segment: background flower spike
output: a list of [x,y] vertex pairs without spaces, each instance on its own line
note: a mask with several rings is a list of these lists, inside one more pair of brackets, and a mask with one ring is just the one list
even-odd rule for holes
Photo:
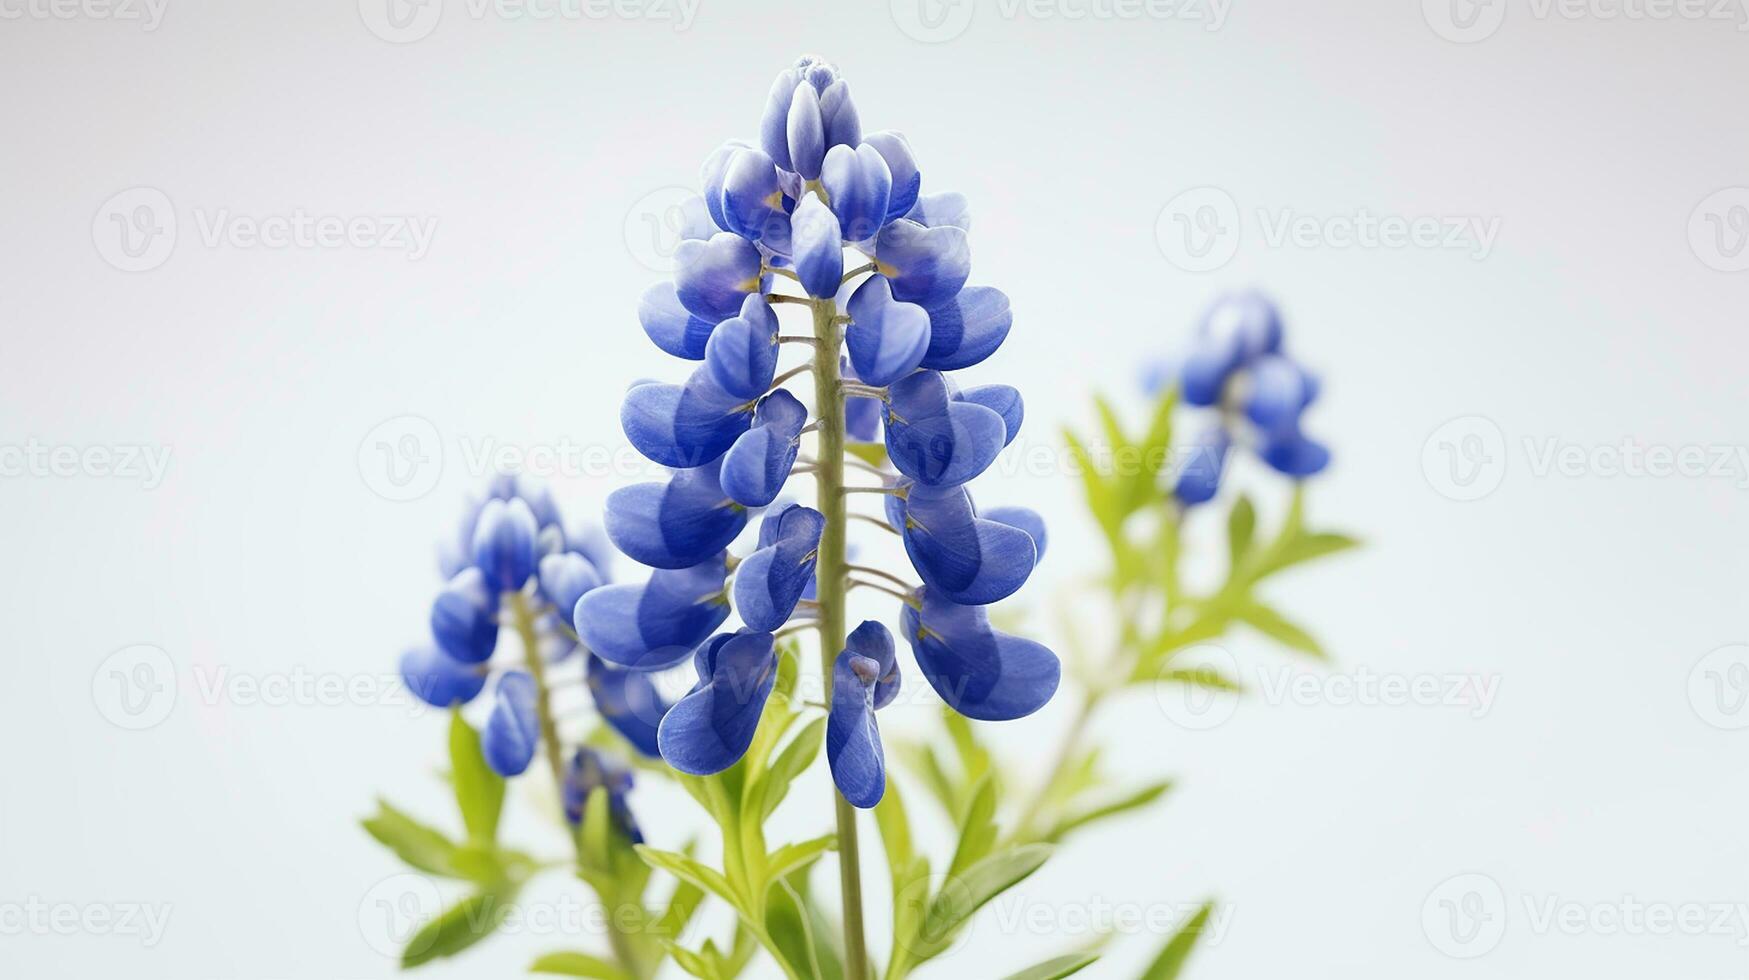
[[455,575],[439,593],[433,604],[430,615],[430,625],[433,638],[442,651],[455,660],[472,664],[482,663],[490,657],[496,645],[499,629],[496,619],[498,596],[487,584],[481,570],[468,566]]
[[427,645],[410,649],[404,653],[399,666],[402,679],[409,691],[426,704],[441,708],[470,702],[480,693],[486,682],[486,673],[479,665],[460,662],[434,646]]
[[533,678],[523,671],[510,671],[501,676],[496,689],[496,700],[481,735],[481,749],[488,766],[501,776],[510,777],[526,771],[536,753],[539,737],[537,710],[538,692]]
[[611,665],[596,654],[588,657],[586,668],[586,679],[597,710],[603,719],[644,756],[654,758],[659,755],[656,738],[660,721],[672,705],[663,699],[656,687],[651,673]]

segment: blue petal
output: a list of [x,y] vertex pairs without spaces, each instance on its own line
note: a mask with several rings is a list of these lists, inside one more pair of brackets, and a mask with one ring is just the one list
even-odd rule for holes
[[874,147],[866,144],[858,147],[835,146],[829,151],[823,163],[821,181],[829,196],[833,213],[838,219],[844,241],[858,242],[873,238],[887,221],[887,209],[892,190],[892,176],[885,161]]
[[672,282],[661,282],[650,287],[641,298],[638,315],[641,325],[653,343],[660,349],[674,356],[691,360],[702,360],[706,345],[717,321],[696,317],[680,303]]
[[719,457],[750,424],[753,404],[724,391],[705,368],[699,368],[681,385],[647,383],[634,386],[627,394],[621,408],[622,427],[632,445],[653,462],[672,467],[687,468],[701,466]]
[[569,614],[583,594],[604,584],[601,576],[585,557],[575,551],[544,555],[539,564],[539,588],[544,599],[568,620]]
[[931,332],[930,347],[920,366],[935,370],[958,370],[981,362],[996,350],[1007,336],[1013,322],[1008,296],[993,287],[966,287],[952,298],[929,309]]
[[819,102],[826,146],[830,148],[840,145],[856,146],[862,139],[860,118],[850,94],[848,83],[841,78],[830,83],[820,94]]
[[723,178],[720,211],[726,230],[754,242],[761,241],[773,227],[775,220],[783,216],[783,195],[779,185],[778,173],[771,157],[759,149],[743,149],[730,159]]
[[677,268],[675,282],[677,297],[686,310],[702,318],[719,321],[737,314],[746,295],[761,289],[761,258],[757,247],[746,239],[729,232],[720,232],[704,242],[683,240],[675,252]]
[[538,740],[537,691],[531,675],[521,671],[510,671],[501,676],[497,686],[495,703],[481,734],[481,749],[488,766],[501,776],[510,777],[526,771],[535,754]]
[[926,584],[945,598],[962,605],[982,605],[1001,600],[1020,589],[1036,564],[1037,550],[1033,538],[1022,528],[978,516],[964,487],[936,492],[913,486],[905,499],[904,544],[914,566]]
[[[881,625],[869,620],[852,633],[845,650],[835,658],[826,739],[827,754],[834,782],[847,801],[858,808],[873,808],[884,795],[885,782],[884,753],[875,716],[877,687],[885,667],[891,667],[896,694],[896,667],[891,636]],[[880,646],[883,638],[887,664],[858,651],[859,646]]]
[[952,487],[968,482],[989,467],[1005,445],[1008,430],[1002,416],[984,406],[954,399],[951,388],[938,372],[918,371],[894,383],[889,390],[889,401],[884,408],[885,438],[890,460],[901,473],[928,487]]
[[969,275],[970,258],[966,232],[956,227],[949,226],[930,228],[908,219],[897,219],[883,228],[876,240],[876,263],[878,271],[892,281],[892,294],[898,300],[917,303],[927,308],[943,303],[960,291]]
[[718,556],[691,569],[654,571],[646,583],[605,586],[585,594],[574,610],[573,621],[576,631],[590,650],[612,665],[637,670],[662,670],[686,660],[702,640],[729,616],[729,606],[721,595],[727,570],[723,558]]
[[697,656],[701,684],[672,708],[659,725],[658,740],[661,756],[675,769],[695,775],[708,775],[729,768],[745,754],[754,736],[765,703],[771,693],[778,669],[773,637],[769,633],[744,632],[711,639]]
[[792,67],[780,73],[774,81],[768,95],[760,126],[760,144],[778,167],[793,171],[788,148],[787,121],[795,90],[801,79],[800,73]]
[[1213,498],[1217,492],[1227,455],[1231,447],[1231,440],[1226,428],[1217,422],[1202,431],[1194,442],[1185,448],[1188,455],[1175,483],[1174,495],[1187,506],[1201,504]]
[[989,408],[1003,418],[1006,431],[1004,445],[1010,444],[1019,433],[1024,417],[1024,406],[1019,390],[1007,385],[984,385],[965,390],[959,397],[964,401]]
[[1202,338],[1195,342],[1180,368],[1183,399],[1187,405],[1206,407],[1217,405],[1220,401],[1227,382],[1240,363],[1241,352],[1237,338]]
[[589,797],[595,789],[605,789],[612,821],[633,845],[645,841],[629,806],[628,795],[635,783],[630,769],[587,746],[579,748],[565,774],[561,795],[567,819],[574,826],[582,823]]
[[754,426],[738,439],[722,459],[721,486],[728,497],[747,507],[763,507],[775,500],[789,476],[800,448],[800,435],[807,419],[807,410],[795,396],[780,388],[763,400],[756,411]]
[[944,192],[921,197],[904,217],[929,227],[953,226],[969,233],[970,226],[969,201],[959,192]]
[[1326,447],[1307,438],[1294,429],[1288,432],[1276,434],[1266,439],[1259,453],[1269,466],[1285,475],[1297,478],[1304,478],[1317,474],[1327,467],[1330,461],[1330,453]]
[[488,585],[479,569],[470,567],[460,572],[447,583],[434,602],[430,616],[430,624],[434,640],[442,651],[454,659],[467,663],[481,663],[490,657],[496,644],[499,628],[495,618],[498,608],[498,595]]
[[524,500],[518,498],[507,501],[495,499],[486,502],[476,526],[473,547],[475,565],[479,567],[488,584],[501,591],[520,589],[534,572],[536,561],[536,538],[538,526],[532,511]]
[[865,620],[846,638],[846,652],[874,661],[877,669],[874,684],[873,708],[878,710],[890,703],[898,695],[900,684],[899,669],[893,637],[884,625],[872,620]]
[[1266,355],[1256,360],[1247,371],[1248,391],[1244,404],[1245,413],[1254,424],[1267,432],[1289,432],[1297,426],[1301,412],[1310,402],[1313,391],[1304,372],[1284,356]]
[[792,504],[767,514],[761,526],[761,547],[746,558],[737,568],[734,589],[736,610],[749,628],[762,631],[774,631],[788,621],[814,572],[817,561],[817,550],[825,522],[822,513],[808,508]]
[[778,319],[763,295],[751,294],[744,301],[739,315],[725,320],[717,326],[707,345],[705,361],[712,380],[729,395],[742,399],[757,399],[771,385],[778,359]]
[[891,192],[887,212],[888,220],[905,215],[914,205],[918,198],[921,182],[920,172],[908,141],[899,132],[883,131],[867,135],[864,139],[865,145],[871,146],[881,155],[891,174]]
[[969,718],[992,721],[1016,719],[1032,713],[1049,701],[1060,681],[1060,662],[1049,649],[1033,641],[998,633],[991,628],[982,607],[957,605],[924,588],[920,610],[907,605],[902,612],[903,629],[925,678],[950,707]]
[[657,730],[661,720],[671,706],[664,700],[654,684],[651,673],[615,667],[593,654],[587,661],[587,679],[597,710],[604,719],[643,755],[654,758],[658,756]]
[[456,703],[468,703],[483,690],[487,675],[483,668],[456,660],[433,646],[423,646],[405,652],[399,664],[403,682],[409,690],[424,703],[437,707],[444,708]]
[[818,196],[809,194],[797,207],[791,219],[793,256],[797,274],[805,291],[815,299],[833,298],[839,289],[843,272],[843,244],[837,219]]
[[931,342],[930,316],[919,305],[894,301],[888,280],[876,274],[868,278],[851,297],[847,305],[852,321],[844,333],[851,363],[860,379],[867,384],[883,387],[914,371],[922,360]]
[[818,92],[810,85],[800,85],[794,90],[786,122],[786,131],[791,169],[807,180],[818,179],[826,148],[824,125]]
[[1282,338],[1282,328],[1278,311],[1273,304],[1259,292],[1248,290],[1220,296],[1207,310],[1200,328],[1202,336],[1215,340],[1236,342],[1241,359],[1246,362],[1278,349]]
[[[749,148],[749,144],[741,140],[731,139],[714,151],[706,160],[701,169],[702,200],[713,222],[720,228],[727,226],[721,205],[723,188],[728,168],[733,159],[741,150]],[[786,107],[788,97],[786,93]]]
[[1016,506],[1007,506],[988,509],[981,513],[985,519],[998,522],[1024,531],[1032,538],[1036,551],[1035,564],[1043,559],[1047,543],[1046,525],[1041,515],[1028,508]]
[[614,491],[608,498],[605,517],[606,532],[622,553],[643,564],[662,569],[690,568],[723,550],[740,532],[747,522],[747,511],[727,497],[719,482],[719,462],[675,472],[670,481],[639,484]]

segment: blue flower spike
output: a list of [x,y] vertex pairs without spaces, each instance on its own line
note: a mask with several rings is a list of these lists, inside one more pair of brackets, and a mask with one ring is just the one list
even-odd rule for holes
[[619,489],[608,497],[605,520],[606,532],[619,550],[640,563],[661,569],[687,569],[722,551],[738,535],[747,522],[747,510],[730,498],[720,483],[721,461],[714,461],[698,467],[676,471],[668,482],[649,482]]
[[500,591],[513,591],[521,588],[534,573],[537,559],[536,540],[539,528],[533,512],[526,501],[519,497],[508,500],[490,499],[482,510],[476,527],[474,541],[474,558],[487,583]]
[[756,410],[752,428],[738,438],[722,460],[720,484],[728,498],[746,507],[763,507],[775,500],[790,476],[800,448],[801,433],[807,421],[808,411],[794,395],[780,389],[763,399]]
[[608,585],[584,594],[573,611],[574,631],[596,655],[613,666],[643,671],[668,669],[686,660],[697,645],[726,620],[730,611],[725,597],[726,561],[721,554],[688,569],[657,569],[645,583]]
[[865,809],[874,807],[883,796],[886,782],[883,750],[875,712],[896,698],[900,682],[894,640],[886,627],[875,621],[865,621],[848,636],[845,649],[836,658],[833,669],[832,700],[828,715],[826,745],[829,764],[835,784],[851,805]]
[[662,757],[676,770],[695,775],[708,775],[727,769],[743,756],[751,744],[765,704],[775,684],[778,662],[774,639],[771,633],[747,631],[718,635],[700,647],[694,659],[699,683],[666,714],[659,727],[658,741]]
[[519,775],[527,769],[536,753],[539,737],[537,705],[538,691],[532,676],[522,671],[509,671],[500,677],[495,694],[495,702],[481,735],[481,749],[488,766],[499,775],[507,777]]
[[581,824],[589,797],[595,789],[606,790],[611,824],[632,844],[644,843],[643,834],[630,809],[628,796],[636,781],[629,768],[588,747],[583,747],[576,752],[567,768],[561,792],[562,800],[567,819],[573,825]]
[[736,609],[749,628],[769,632],[774,631],[788,621],[809,582],[814,576],[820,539],[825,526],[825,518],[817,511],[794,503],[766,514],[761,525],[758,548],[738,565],[733,591]]

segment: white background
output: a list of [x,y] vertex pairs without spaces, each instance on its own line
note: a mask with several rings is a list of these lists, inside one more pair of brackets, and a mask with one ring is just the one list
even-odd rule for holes
[[[1326,397],[1307,419],[1337,457],[1310,492],[1313,522],[1367,538],[1364,552],[1282,578],[1267,594],[1333,651],[1328,668],[1283,658],[1250,634],[1226,642],[1246,671],[1484,678],[1500,685],[1490,710],[1249,697],[1225,725],[1186,731],[1142,688],[1095,724],[1115,772],[1181,780],[1167,802],[1070,845],[997,913],[1044,916],[1044,929],[984,918],[942,976],[996,976],[1089,939],[1080,911],[1174,909],[1218,895],[1227,928],[1192,964],[1193,977],[1742,977],[1749,963],[1749,921],[1699,935],[1654,935],[1607,919],[1624,902],[1680,908],[1749,902],[1742,751],[1739,665],[1749,638],[1744,461],[1722,475],[1619,473],[1609,452],[1624,445],[1734,453],[1749,442],[1743,380],[1749,272],[1733,272],[1749,191],[1703,200],[1749,183],[1749,35],[1731,20],[1494,3],[1467,32],[1442,4],[1245,2],[1184,10],[1192,18],[1070,16],[1086,6],[713,3],[679,31],[672,19],[479,16],[452,0],[428,36],[398,45],[373,34],[374,3],[169,1],[157,26],[0,0],[0,352],[0,536],[6,775],[0,786],[0,972],[21,977],[355,977],[393,972],[363,926],[396,862],[355,826],[377,793],[453,826],[439,780],[443,722],[367,696],[272,705],[219,681],[342,678],[384,689],[400,649],[419,639],[436,578],[432,549],[481,475],[468,457],[478,446],[618,448],[617,399],[631,379],[684,373],[644,340],[633,312],[654,271],[646,223],[722,138],[753,134],[771,75],[805,50],[836,60],[852,80],[865,125],[906,132],[932,189],[962,190],[973,202],[975,277],[1012,295],[1016,329],[1000,354],[967,376],[1017,385],[1028,397],[1027,446],[1056,446],[1061,425],[1088,427],[1097,390],[1139,415],[1138,367],[1171,351],[1216,290],[1256,283],[1282,300],[1292,349],[1326,377]],[[978,484],[980,502],[1032,504],[1052,521],[1052,553],[1023,597],[1037,604],[1098,568],[1101,554],[1072,473],[1010,461]],[[202,224],[297,212],[351,218],[406,214],[437,223],[429,252],[206,242]],[[1491,250],[1272,242],[1266,225],[1284,216],[1349,217],[1371,214],[1499,222]],[[1171,263],[1169,200],[1194,187],[1218,187],[1240,217],[1230,262],[1200,273]],[[121,272],[111,196],[141,186],[167,196],[178,226],[173,251],[150,271]],[[137,732],[118,727],[111,654],[143,643],[162,649],[177,679],[162,722]],[[18,924],[28,903],[169,907],[161,940]],[[44,447],[148,447],[171,455],[162,481],[20,463],[31,442]],[[428,494],[400,503],[370,444],[403,415],[429,422]],[[1441,882],[1476,873],[1499,940],[1439,951]],[[540,951],[600,944],[594,936],[500,936],[428,976],[512,975]],[[652,839],[672,846],[699,826],[684,796],[657,785],[633,797]],[[1034,771],[1068,718],[1068,699],[992,735]],[[567,472],[553,482],[580,517],[636,474]],[[1164,937],[1131,930],[1087,976],[1132,977]],[[782,820],[797,835],[823,828],[827,788],[803,784]],[[518,797],[509,829],[546,847],[556,841]],[[1570,932],[1538,925],[1546,909],[1574,904],[1591,922]],[[1285,488],[1250,469],[1237,475],[1275,509]],[[1542,467],[1548,447],[1578,447],[1574,467]],[[1191,539],[1213,565],[1214,528],[1195,524]],[[924,719],[913,709],[882,718],[893,732]]]

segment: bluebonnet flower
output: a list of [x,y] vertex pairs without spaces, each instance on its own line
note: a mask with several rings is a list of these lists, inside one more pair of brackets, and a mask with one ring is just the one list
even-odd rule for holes
[[[432,643],[407,650],[400,662],[401,674],[410,691],[425,703],[444,708],[469,704],[491,685],[491,694],[480,735],[482,754],[489,768],[506,777],[525,773],[541,748],[542,711],[560,712],[537,677],[560,668],[580,670],[599,716],[637,751],[655,757],[657,728],[668,707],[648,675],[615,667],[589,649],[576,659],[579,643],[570,625],[573,609],[589,596],[609,588],[613,551],[595,529],[566,529],[557,506],[543,487],[518,477],[493,478],[483,496],[466,506],[460,524],[439,548],[439,567],[447,578],[433,603],[430,616]],[[533,641],[522,664],[506,667],[497,656],[500,628],[511,625]],[[581,785],[615,785],[615,764],[597,758]],[[614,791],[615,813],[634,836],[637,828],[624,809],[623,787]]]
[[567,768],[561,792],[561,796],[567,820],[574,825],[581,824],[591,791],[605,789],[611,823],[633,844],[642,844],[644,838],[628,804],[628,796],[634,785],[634,777],[630,769],[590,748],[584,746],[576,752]]
[[[928,681],[955,708],[975,718],[1016,718],[1041,706],[1056,689],[1057,660],[1045,647],[991,631],[980,607],[1010,595],[1025,582],[1045,549],[1043,520],[1020,507],[978,512],[965,485],[987,469],[1019,433],[1025,410],[1018,391],[1002,384],[962,388],[943,373],[981,364],[1001,346],[1014,323],[1007,295],[989,286],[970,286],[969,210],[962,194],[922,192],[922,173],[909,141],[893,130],[865,134],[847,82],[831,64],[806,56],[779,74],[769,91],[755,138],[723,143],[701,167],[702,200],[685,208],[675,280],[646,292],[639,320],[658,349],[700,365],[680,384],[644,383],[629,390],[620,413],[627,439],[646,457],[675,471],[666,482],[627,488],[610,497],[605,527],[621,551],[654,569],[647,582],[586,590],[573,610],[577,635],[607,665],[655,672],[692,658],[697,685],[660,719],[655,743],[671,766],[688,773],[715,773],[735,764],[751,743],[783,654],[776,637],[800,617],[825,622],[822,580],[893,593],[905,605],[901,623]],[[843,432],[820,432],[819,447],[855,442],[858,467],[875,471],[888,513],[923,586],[888,572],[849,566],[844,535],[826,526],[847,505],[823,495],[819,510],[779,501],[791,476],[807,473],[836,495],[846,462],[804,456],[805,435],[825,425],[783,384],[805,371],[837,373]],[[845,638],[829,637],[833,681],[827,751],[839,790],[856,806],[873,806],[884,788],[884,761],[872,712],[895,697],[900,682],[891,633],[870,621]],[[805,305],[813,316],[812,335],[780,335],[776,316],[786,305]],[[780,372],[779,354],[788,339],[809,345],[811,364]],[[738,560],[728,554],[758,508],[766,508],[756,541]],[[743,628],[721,632],[732,604]]]
[[1214,418],[1199,428],[1182,454],[1185,458],[1174,485],[1174,496],[1186,506],[1207,502],[1217,493],[1226,459],[1235,442],[1251,446],[1268,467],[1299,480],[1319,473],[1329,464],[1329,449],[1303,434],[1300,417],[1319,395],[1318,379],[1282,351],[1283,330],[1278,310],[1265,296],[1251,291],[1223,295],[1208,309],[1177,373],[1185,404],[1211,409]]

